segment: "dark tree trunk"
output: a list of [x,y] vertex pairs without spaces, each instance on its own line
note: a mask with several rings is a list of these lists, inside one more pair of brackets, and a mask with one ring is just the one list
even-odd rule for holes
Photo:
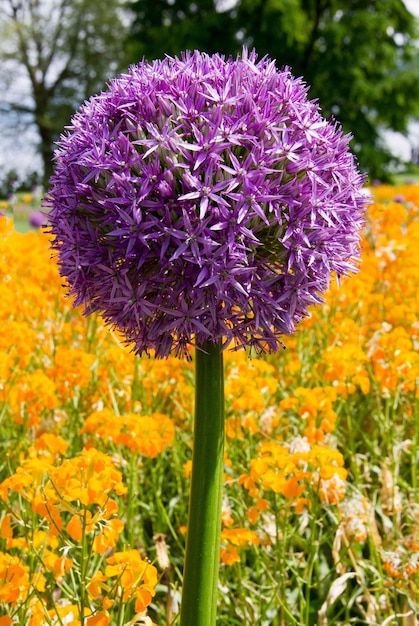
[[42,178],[44,189],[47,188],[49,179],[53,171],[53,166],[52,162],[54,150],[53,147],[53,140],[54,138],[50,115],[50,109],[52,92],[47,87],[43,81],[39,81],[33,80],[33,90],[35,105],[35,121],[40,137],[39,151],[43,162],[43,174]]
[[39,126],[38,128],[41,138],[40,151],[42,159],[44,169],[42,178],[43,184],[44,189],[46,190],[49,184],[49,180],[53,172],[53,158],[54,154],[53,141],[53,137],[51,131],[47,128],[43,128]]

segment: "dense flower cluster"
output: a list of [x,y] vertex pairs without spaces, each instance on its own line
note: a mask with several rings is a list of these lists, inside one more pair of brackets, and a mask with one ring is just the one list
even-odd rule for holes
[[173,422],[165,415],[158,413],[151,416],[132,414],[125,416],[118,416],[112,411],[106,409],[92,413],[88,416],[82,429],[81,433],[91,433],[99,440],[103,442],[108,440],[120,446],[127,447],[133,452],[137,452],[150,458],[154,458],[173,442],[175,428]]
[[[333,284],[322,307],[316,307],[289,339],[287,351],[249,360],[244,351],[225,353],[226,429],[220,582],[228,592],[220,596],[220,615],[225,622],[268,623],[280,597],[287,615],[295,614],[302,625],[313,620],[299,609],[324,603],[332,586],[344,576],[353,580],[327,611],[330,626],[362,621],[381,624],[410,609],[418,614],[418,602],[413,593],[419,576],[418,488],[419,394],[419,225],[419,185],[375,188],[376,202],[369,207],[364,238],[362,272],[338,288]],[[193,363],[170,356],[168,360],[139,358],[121,345],[121,335],[108,330],[99,316],[82,317],[64,296],[56,265],[50,262],[49,239],[43,232],[17,233],[9,219],[0,216],[0,420],[0,626],[93,625],[174,623],[182,584],[177,565],[183,560],[192,432]],[[157,537],[166,535],[166,565],[156,559]]]
[[294,499],[298,511],[302,510],[308,499],[301,497],[309,487],[319,494],[320,499],[325,502],[337,502],[344,497],[345,489],[344,481],[347,475],[342,454],[335,449],[320,445],[311,446],[306,438],[297,437],[286,445],[272,441],[260,444],[256,457],[251,460],[249,474],[240,477],[240,481],[251,493],[255,497],[259,497],[259,491],[265,491],[271,489],[276,493],[281,493],[285,498]]
[[[8,512],[2,518],[0,524],[0,542],[4,542],[7,552],[0,551],[0,607],[9,605],[13,609],[21,605],[25,607],[26,615],[30,615],[29,626],[41,626],[45,624],[68,623],[74,626],[108,626],[112,620],[109,611],[116,603],[132,604],[134,612],[144,615],[153,598],[158,580],[157,569],[142,557],[136,549],[114,551],[125,524],[116,516],[119,506],[113,497],[124,495],[127,490],[122,481],[122,475],[109,456],[93,448],[84,449],[81,455],[60,461],[59,455],[66,450],[65,442],[59,437],[45,434],[39,438],[27,457],[14,473],[0,483],[0,502],[8,504]],[[67,576],[75,583],[72,604],[68,601],[50,603],[36,601],[51,586],[60,585]],[[31,505],[31,533],[22,535],[21,529],[28,523],[25,517],[25,501]],[[87,567],[87,555],[104,555],[104,563],[93,558]],[[21,556],[36,553],[35,563],[15,555],[16,550]],[[83,592],[89,600],[89,608],[84,601],[77,602],[78,596]],[[17,623],[10,619],[7,624]]]
[[342,276],[355,270],[359,253],[358,232],[363,223],[365,196],[362,190],[363,179],[348,148],[348,140],[334,121],[323,120],[316,103],[307,98],[307,87],[286,70],[278,71],[273,62],[244,52],[236,60],[194,52],[150,64],[144,61],[112,81],[107,91],[90,99],[74,117],[66,135],[61,138],[51,188],[45,203],[60,267],[77,304],[84,304],[86,314],[98,310],[109,324],[120,329],[138,354],[153,350],[158,358],[174,353],[188,356],[188,346],[209,341],[253,347],[257,351],[276,351],[281,344],[280,337],[293,332],[297,323],[307,315],[307,306],[321,301],[333,271]]

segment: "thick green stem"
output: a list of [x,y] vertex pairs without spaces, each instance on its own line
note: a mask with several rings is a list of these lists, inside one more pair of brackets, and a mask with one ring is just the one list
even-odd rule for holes
[[224,434],[224,399],[223,358],[220,345],[209,342],[196,349],[195,416],[191,487],[189,503],[188,528],[184,572],[180,626],[214,626],[216,622],[217,592],[221,522]]

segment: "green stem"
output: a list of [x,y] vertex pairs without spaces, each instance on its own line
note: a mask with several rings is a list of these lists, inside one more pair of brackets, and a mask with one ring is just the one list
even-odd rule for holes
[[87,531],[86,533],[87,520],[86,509],[83,510],[82,529],[82,550],[80,568],[80,620],[81,626],[84,626],[85,622],[85,608],[87,605],[87,596],[86,587],[87,589],[86,578],[88,561],[87,548]]
[[208,342],[196,349],[195,413],[191,487],[189,503],[188,528],[184,570],[180,626],[214,626],[216,622],[217,594],[221,521],[224,436],[224,398],[223,359],[220,345]]

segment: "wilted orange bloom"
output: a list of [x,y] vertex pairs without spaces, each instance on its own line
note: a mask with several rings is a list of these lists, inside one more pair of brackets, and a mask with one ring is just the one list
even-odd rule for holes
[[335,504],[342,500],[346,492],[346,485],[345,480],[347,473],[344,468],[337,468],[341,471],[337,471],[328,479],[321,479],[319,485],[319,490],[320,500],[327,504]]
[[344,532],[347,539],[351,541],[362,542],[366,540],[368,536],[368,527],[370,511],[370,505],[367,499],[364,497],[358,495],[351,498],[345,499],[340,502],[338,506],[338,510],[340,519],[340,529]]
[[419,553],[415,552],[409,553],[403,545],[399,545],[394,551],[384,551],[382,555],[382,561],[383,567],[389,577],[391,577],[396,582],[402,582],[406,583],[410,578],[416,576],[419,571]]

